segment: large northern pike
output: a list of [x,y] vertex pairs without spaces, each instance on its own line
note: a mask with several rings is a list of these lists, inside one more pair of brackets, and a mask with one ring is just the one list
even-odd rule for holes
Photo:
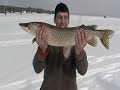
[[24,30],[32,34],[32,35],[36,35],[36,33],[38,29],[41,25],[44,26],[47,31],[48,35],[48,39],[47,43],[52,46],[57,46],[70,47],[75,45],[75,36],[76,32],[82,28],[86,33],[87,35],[91,37],[92,38],[88,41],[88,45],[89,44],[93,46],[96,46],[97,45],[97,41],[96,37],[98,37],[99,38],[106,49],[109,49],[109,40],[112,36],[114,33],[114,31],[113,30],[105,29],[99,30],[95,29],[97,28],[97,25],[89,25],[87,26],[83,25],[75,27],[62,28],[58,27],[42,22],[31,22],[27,23],[19,23],[19,24],[22,28]]

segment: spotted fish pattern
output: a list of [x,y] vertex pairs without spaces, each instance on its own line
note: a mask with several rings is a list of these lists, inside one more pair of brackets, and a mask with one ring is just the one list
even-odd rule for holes
[[38,29],[40,26],[44,26],[44,27],[47,31],[48,35],[48,39],[47,43],[52,46],[58,46],[67,47],[74,46],[75,44],[75,35],[77,32],[77,31],[81,29],[86,32],[86,34],[90,37],[90,41],[89,39],[88,44],[92,45],[94,48],[97,44],[97,40],[96,37],[98,37],[99,38],[106,49],[109,49],[109,39],[113,36],[114,32],[113,30],[107,29],[97,30],[96,27],[97,29],[97,25],[89,25],[87,26],[83,25],[75,27],[62,28],[58,27],[55,26],[47,23],[41,22],[29,22],[27,23],[19,23],[19,24],[23,30],[24,30],[32,34],[32,35],[36,35],[36,33]]

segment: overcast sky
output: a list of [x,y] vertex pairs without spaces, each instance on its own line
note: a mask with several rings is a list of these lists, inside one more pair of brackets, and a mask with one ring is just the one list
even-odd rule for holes
[[107,16],[111,16],[120,17],[120,10],[119,12],[120,6],[120,0],[0,0],[0,4],[3,5],[11,5],[24,7],[28,7],[30,6],[36,8],[36,7],[45,9],[54,10],[55,6],[60,2],[62,2],[66,4],[67,4],[68,7],[70,11],[70,13],[73,13],[83,15],[92,15]]

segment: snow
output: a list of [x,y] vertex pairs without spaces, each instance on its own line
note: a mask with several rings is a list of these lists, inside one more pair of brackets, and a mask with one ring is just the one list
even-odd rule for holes
[[[33,13],[35,14],[21,14],[23,15],[17,14],[11,14],[3,15],[5,14],[0,14],[0,58],[1,61],[0,66],[0,90],[39,90],[40,87],[43,80],[43,72],[39,74],[36,74],[33,69],[32,62],[35,53],[37,48],[37,44],[36,43],[32,44],[32,39],[35,37],[22,30],[18,23],[25,22],[37,21],[41,21],[49,23],[54,25],[53,19],[53,15],[43,14],[37,14]],[[120,79],[120,50],[120,41],[119,43],[120,35],[120,19],[118,18],[114,18],[106,17],[108,18],[98,17],[83,16],[75,15],[71,15],[70,18],[70,25],[68,26],[75,26],[83,24],[88,25],[98,25],[98,29],[109,28],[109,29],[113,29],[115,32],[114,36],[110,39],[110,49],[106,50],[101,43],[99,39],[98,38],[98,43],[97,47],[93,47],[89,45],[86,46],[85,49],[88,56],[88,60],[89,64],[88,70],[85,76],[80,76],[82,75],[77,74],[77,80],[78,90],[119,90],[120,88],[120,83],[119,85]]]

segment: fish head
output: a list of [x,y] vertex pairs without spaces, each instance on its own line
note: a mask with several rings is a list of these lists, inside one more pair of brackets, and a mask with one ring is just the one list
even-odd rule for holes
[[30,22],[28,23],[19,23],[19,24],[23,30],[24,30],[32,34],[32,35],[36,35],[36,33],[39,28],[42,24],[43,23]]

